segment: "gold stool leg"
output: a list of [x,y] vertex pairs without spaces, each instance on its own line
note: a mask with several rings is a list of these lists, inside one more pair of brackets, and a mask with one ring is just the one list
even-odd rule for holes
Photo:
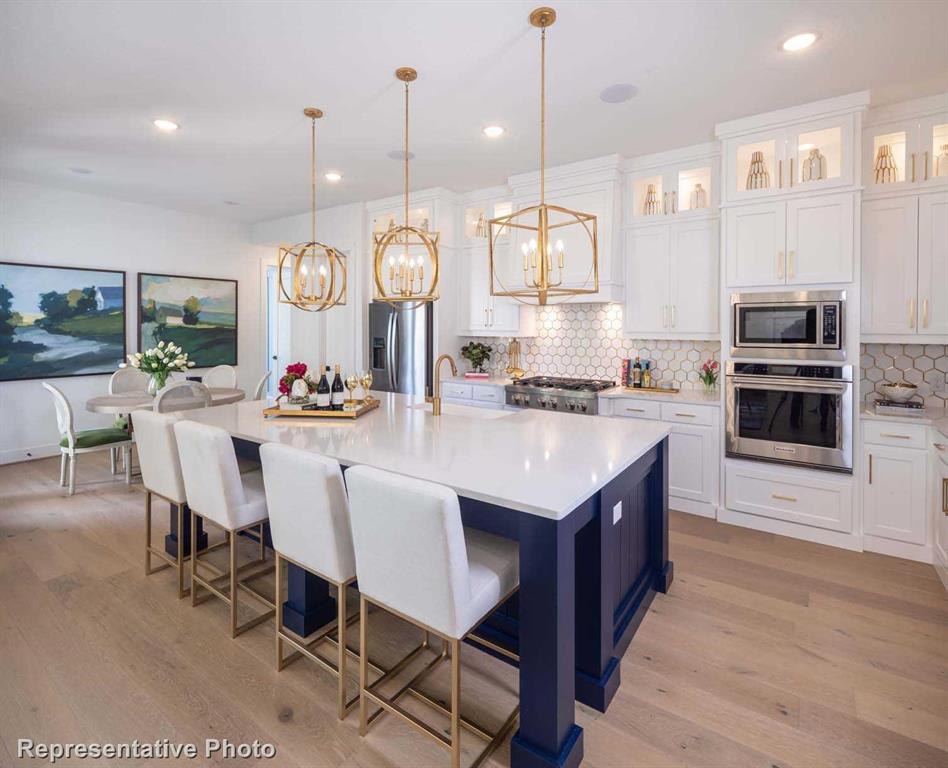
[[[176,565],[178,585],[178,598],[179,600],[185,597],[187,593],[184,587],[184,570],[183,543],[181,540],[181,533],[183,529],[184,513],[182,504],[177,504],[177,517],[178,543],[176,554]],[[192,549],[192,558],[194,555],[194,550]]]
[[282,572],[282,560],[278,552],[274,551],[275,567],[275,627],[276,629],[275,636],[276,668],[279,672],[282,668],[282,643],[281,634],[283,625]]
[[[191,607],[197,606],[197,599],[198,586],[196,578],[196,566],[198,557],[197,546],[197,514],[192,510],[190,510],[190,528],[191,550],[190,561],[191,583]],[[179,529],[179,537],[178,545],[180,550],[182,543]]]
[[[148,576],[151,572],[151,552],[152,530],[152,495],[150,491],[146,490],[145,497],[145,575]],[[179,551],[180,549],[180,541],[179,543]]]
[[340,720],[345,719],[347,702],[346,693],[347,632],[347,590],[345,585],[341,583],[337,585],[337,624],[338,630],[337,659],[338,681],[338,715]]
[[228,535],[230,546],[229,552],[230,566],[230,618],[232,638],[237,638],[237,605],[238,601],[237,596],[238,587],[237,562],[237,538],[232,530]]
[[451,640],[450,644],[451,666],[451,748],[451,762],[452,768],[460,768],[461,760],[460,698],[460,640]]
[[359,705],[360,717],[359,732],[360,736],[365,736],[367,732],[367,707],[366,688],[368,683],[367,672],[368,649],[367,644],[367,624],[368,616],[367,603],[364,597],[360,595],[360,632],[359,683],[360,687],[359,696]]

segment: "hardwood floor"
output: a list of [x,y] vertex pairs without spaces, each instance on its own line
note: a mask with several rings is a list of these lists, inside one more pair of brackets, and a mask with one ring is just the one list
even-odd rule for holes
[[[703,768],[948,766],[948,599],[932,567],[877,555],[848,552],[673,513],[672,555],[676,578],[668,596],[658,596],[622,663],[622,687],[606,715],[578,707],[577,720],[585,730],[585,765],[603,768],[690,766]],[[391,718],[383,718],[364,740],[358,736],[357,715],[339,723],[334,714],[335,681],[314,665],[299,661],[278,674],[274,669],[273,624],[268,622],[231,641],[224,604],[216,599],[195,608],[175,598],[173,572],[143,576],[143,496],[140,487],[111,481],[102,457],[83,456],[76,496],[67,498],[58,486],[58,460],[46,460],[0,467],[0,766],[49,764],[15,758],[18,737],[47,742],[203,741],[208,738],[275,743],[277,760],[197,760],[187,765],[372,766],[446,766],[448,753]],[[510,667],[465,648],[461,689],[465,708],[493,726],[507,712],[516,694],[516,674]],[[387,661],[416,638],[387,616],[372,614],[373,649]],[[156,506],[156,541],[165,533],[164,506]],[[430,684],[435,692],[447,691],[446,670]],[[465,750],[469,759],[482,745],[472,738]],[[491,763],[507,765],[506,745]],[[247,542],[244,557],[254,556],[254,546]],[[88,766],[89,760],[57,763]]]

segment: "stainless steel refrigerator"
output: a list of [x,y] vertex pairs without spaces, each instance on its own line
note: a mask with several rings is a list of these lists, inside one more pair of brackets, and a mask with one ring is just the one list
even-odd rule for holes
[[413,309],[396,309],[384,302],[372,302],[369,308],[369,351],[373,380],[372,389],[418,395],[424,395],[430,386],[433,348],[432,318],[429,304]]

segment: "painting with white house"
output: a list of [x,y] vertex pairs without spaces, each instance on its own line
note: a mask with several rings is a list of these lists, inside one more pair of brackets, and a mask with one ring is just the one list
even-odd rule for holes
[[138,343],[140,352],[161,342],[173,342],[187,352],[198,368],[224,364],[237,365],[237,280],[138,273]]
[[0,262],[0,381],[62,377],[112,373],[125,357],[125,273],[121,271],[88,269],[5,262]]

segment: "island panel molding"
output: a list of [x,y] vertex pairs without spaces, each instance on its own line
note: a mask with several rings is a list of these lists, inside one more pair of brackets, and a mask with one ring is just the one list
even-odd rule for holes
[[113,372],[126,357],[125,271],[53,266],[12,262],[0,262],[0,381],[44,379],[107,374]]
[[139,351],[155,346],[162,341],[173,342],[184,350],[197,367],[211,367],[217,365],[236,365],[238,356],[238,280],[229,279],[146,273],[138,273],[138,325],[137,340]]
[[[617,304],[567,304],[536,308],[536,336],[519,339],[521,347],[521,365],[529,374],[619,380],[623,359],[639,357],[653,362],[652,378],[655,383],[673,383],[684,388],[701,388],[698,373],[702,362],[709,358],[720,359],[720,345],[719,341],[659,340],[628,338],[623,337],[622,306]],[[461,344],[474,340],[490,345],[493,351],[490,360],[485,367],[492,376],[504,379],[509,362],[508,341],[495,338],[473,337],[461,339]]]

